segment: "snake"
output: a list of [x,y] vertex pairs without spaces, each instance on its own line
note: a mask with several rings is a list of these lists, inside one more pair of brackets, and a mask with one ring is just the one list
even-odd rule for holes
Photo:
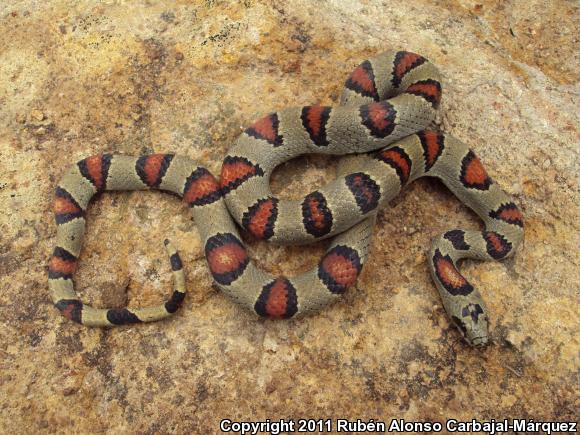
[[[154,321],[169,317],[179,309],[186,295],[186,285],[182,261],[174,245],[168,239],[164,242],[173,275],[173,294],[158,306],[139,308],[95,308],[82,302],[74,288],[73,276],[78,264],[86,225],[85,213],[94,196],[105,191],[159,190],[178,195],[190,209],[199,233],[208,267],[215,284],[231,299],[262,317],[274,319],[288,319],[316,312],[335,301],[356,282],[368,258],[377,213],[408,184],[421,177],[436,177],[462,202],[483,220],[484,230],[450,229],[434,239],[428,255],[428,266],[446,312],[468,344],[482,347],[489,342],[489,313],[481,294],[459,271],[459,262],[465,259],[501,260],[513,254],[523,237],[523,215],[516,205],[489,175],[473,150],[463,142],[433,126],[442,96],[441,76],[437,68],[423,56],[407,51],[386,51],[366,60],[356,67],[345,82],[339,104],[334,106],[317,105],[283,109],[260,118],[242,132],[223,159],[219,181],[202,165],[182,155],[160,153],[138,156],[103,154],[87,157],[72,165],[57,184],[53,206],[57,228],[56,245],[48,264],[48,283],[54,304],[64,317],[86,326],[104,327]],[[240,228],[258,239],[281,244],[302,244],[330,238],[327,249],[315,267],[294,277],[274,276],[255,266],[240,236]],[[310,153],[340,156],[336,179],[298,200],[279,198],[270,190],[270,177],[275,168],[292,158]]]

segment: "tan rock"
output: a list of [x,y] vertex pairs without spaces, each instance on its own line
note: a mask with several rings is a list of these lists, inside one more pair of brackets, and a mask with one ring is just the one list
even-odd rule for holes
[[[459,0],[454,2],[355,0],[145,2],[74,2],[25,0],[0,6],[0,292],[3,326],[0,330],[0,433],[218,433],[220,419],[259,420],[293,417],[428,420],[529,417],[535,420],[577,420],[579,346],[578,298],[580,287],[578,164],[578,5],[566,0],[513,2]],[[283,322],[264,321],[241,309],[212,287],[195,225],[178,199],[158,192],[110,193],[96,199],[88,212],[87,234],[76,281],[82,299],[96,306],[145,306],[160,302],[171,292],[170,268],[161,245],[166,236],[181,250],[190,290],[183,308],[171,321],[109,330],[86,329],[61,318],[48,300],[46,265],[54,244],[55,226],[51,212],[54,187],[66,168],[85,156],[103,152],[125,153],[174,152],[194,158],[218,175],[222,158],[243,127],[262,115],[282,107],[336,103],[347,74],[363,59],[382,50],[403,48],[422,53],[439,66],[445,78],[441,124],[445,130],[472,144],[494,179],[514,197],[526,216],[526,239],[516,256],[502,263],[464,262],[462,269],[483,293],[492,314],[493,345],[483,351],[466,348],[442,308],[424,259],[432,238],[448,228],[479,229],[480,222],[439,184],[423,179],[408,187],[377,219],[372,254],[359,281],[337,304],[315,316]],[[291,161],[275,172],[271,187],[285,197],[299,197],[334,177],[335,161],[314,156]],[[296,274],[316,264],[326,245],[281,248],[248,240],[250,252],[260,266],[275,273]]]

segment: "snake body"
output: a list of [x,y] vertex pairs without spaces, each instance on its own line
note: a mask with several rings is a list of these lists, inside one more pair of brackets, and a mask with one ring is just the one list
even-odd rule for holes
[[[175,281],[174,293],[165,304],[149,308],[96,309],[82,303],[75,292],[72,277],[77,264],[85,228],[84,213],[92,197],[101,191],[156,189],[176,193],[190,207],[201,237],[210,271],[217,285],[231,298],[262,316],[272,318],[288,318],[317,311],[335,300],[356,281],[367,258],[377,210],[398,194],[402,187],[423,175],[439,178],[457,197],[479,215],[485,226],[484,231],[449,230],[434,240],[428,260],[432,276],[447,312],[468,343],[477,346],[488,342],[488,313],[480,294],[457,269],[460,259],[500,260],[512,254],[523,237],[523,217],[517,207],[488,175],[474,152],[458,139],[428,127],[433,120],[441,98],[440,76],[436,68],[421,55],[401,51],[383,53],[358,65],[346,82],[339,107],[311,106],[283,110],[261,118],[243,132],[224,159],[219,183],[204,167],[185,157],[171,154],[158,154],[136,157],[107,154],[89,157],[73,165],[58,184],[54,205],[57,227],[57,244],[49,264],[49,284],[55,305],[65,317],[88,326],[106,326],[159,320],[176,312],[185,295],[185,283],[181,259],[172,244],[166,241]],[[279,243],[305,243],[333,237],[326,252],[316,267],[296,277],[272,276],[254,266],[241,240],[232,216],[242,228],[259,238]],[[342,158],[334,181],[296,201],[278,199],[269,189],[269,178],[276,165],[304,153],[356,154]]]

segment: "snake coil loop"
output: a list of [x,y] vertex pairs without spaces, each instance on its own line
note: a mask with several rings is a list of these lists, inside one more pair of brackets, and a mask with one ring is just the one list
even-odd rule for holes
[[[228,296],[262,316],[272,318],[288,318],[317,311],[335,300],[356,281],[367,259],[377,210],[397,195],[404,186],[423,176],[438,177],[460,200],[476,212],[484,222],[485,231],[449,230],[434,240],[429,257],[429,267],[447,313],[469,344],[479,346],[488,343],[488,313],[480,294],[457,269],[461,259],[500,260],[512,254],[523,237],[523,216],[516,206],[487,174],[481,162],[470,148],[458,139],[428,127],[434,121],[442,92],[439,72],[427,59],[415,53],[399,51],[383,53],[360,64],[347,79],[339,106],[309,106],[282,110],[259,119],[242,133],[224,159],[219,183],[205,168],[185,157],[169,154],[156,154],[137,157],[106,154],[85,158],[72,167],[58,183],[54,205],[57,227],[57,246],[49,263],[49,285],[55,305],[65,317],[88,326],[106,326],[159,320],[175,312],[185,296],[185,283],[181,261],[173,246],[166,241],[175,281],[175,290],[170,300],[163,305],[141,309],[96,309],[83,304],[75,293],[72,277],[80,251],[85,228],[85,211],[92,197],[101,191],[157,189],[177,193],[190,208],[200,233],[210,271],[216,283]],[[306,243],[333,237],[329,247],[316,267],[296,277],[273,276],[253,266],[232,218],[243,228],[257,238],[285,244]],[[342,155],[337,179],[296,202],[275,197],[269,187],[269,179],[274,169],[283,162],[306,153]]]

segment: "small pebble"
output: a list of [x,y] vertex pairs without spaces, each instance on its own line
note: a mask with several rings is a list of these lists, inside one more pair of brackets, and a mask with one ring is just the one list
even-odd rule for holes
[[551,163],[550,159],[546,159],[546,161],[545,159],[542,165],[543,169],[546,169],[550,167]]
[[42,121],[45,117],[44,113],[40,110],[36,109],[34,109],[30,112],[30,116],[32,120],[38,121]]

